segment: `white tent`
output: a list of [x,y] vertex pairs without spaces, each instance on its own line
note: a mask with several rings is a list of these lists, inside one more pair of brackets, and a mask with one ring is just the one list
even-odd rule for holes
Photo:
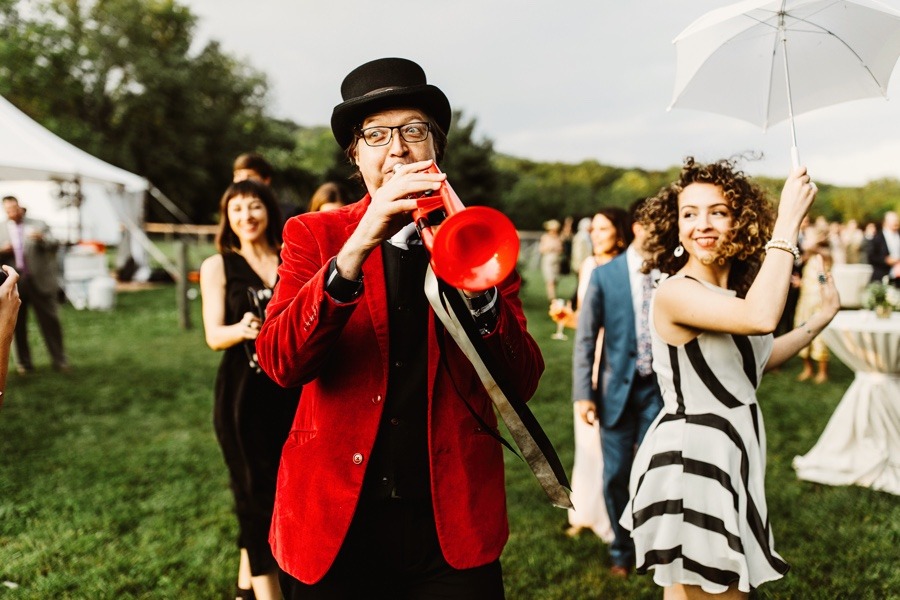
[[94,182],[119,186],[124,191],[133,193],[148,191],[150,187],[149,182],[144,178],[105,162],[63,140],[28,117],[4,98],[0,97],[0,165],[0,180],[74,180],[79,179],[83,182]]
[[128,245],[120,250],[134,258],[139,267],[146,267],[148,251],[172,273],[177,272],[174,266],[150,241],[141,227],[145,194],[150,193],[164,202],[169,201],[144,178],[103,161],[69,143],[47,130],[0,96],[0,194],[16,196],[29,211],[29,215],[46,221],[54,227],[54,232],[64,231],[60,238],[72,242],[88,239],[114,245]]

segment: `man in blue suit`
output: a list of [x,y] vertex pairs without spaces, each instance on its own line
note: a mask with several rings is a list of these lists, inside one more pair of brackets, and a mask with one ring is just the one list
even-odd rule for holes
[[[619,522],[629,498],[629,478],[634,452],[663,405],[655,375],[650,368],[649,337],[645,315],[656,274],[643,275],[640,270],[644,262],[643,244],[646,237],[644,227],[634,216],[643,199],[631,205],[634,239],[625,252],[593,271],[579,316],[573,361],[573,397],[582,419],[591,425],[598,416],[600,420],[604,496],[615,537],[610,547],[611,575],[626,578],[634,564],[634,547],[628,531],[622,528]],[[592,374],[598,337],[602,329],[603,334],[597,388],[592,387]]]

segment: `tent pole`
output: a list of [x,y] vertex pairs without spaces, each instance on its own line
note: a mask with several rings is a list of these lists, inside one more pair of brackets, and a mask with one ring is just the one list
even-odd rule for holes
[[191,221],[187,214],[182,211],[181,209],[156,187],[151,185],[148,192],[165,208],[180,221],[185,224],[190,224]]

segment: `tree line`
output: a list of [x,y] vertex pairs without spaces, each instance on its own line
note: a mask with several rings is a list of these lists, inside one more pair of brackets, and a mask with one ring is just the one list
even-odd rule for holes
[[[354,172],[326,126],[305,126],[267,113],[269,83],[265,74],[224,52],[216,40],[194,50],[197,17],[186,7],[173,0],[0,0],[0,93],[21,110],[65,140],[106,161],[148,178],[196,223],[215,222],[224,182],[229,182],[233,157],[250,149],[261,153],[275,165],[274,187],[283,201],[303,207],[317,186],[327,180],[343,183],[352,198],[364,193],[350,177]],[[491,140],[476,136],[477,119],[455,112],[442,169],[450,175],[452,185],[466,205],[487,205],[504,211],[520,229],[538,229],[546,219],[590,216],[599,206],[628,206],[633,200],[653,194],[678,174],[678,164],[665,171],[609,166],[592,160],[576,164],[537,162],[495,152]],[[898,208],[900,181],[887,178],[856,188],[822,185],[816,210],[831,220],[879,220],[884,211]],[[170,216],[151,204],[148,219],[163,220]],[[761,178],[776,199],[780,181]]]

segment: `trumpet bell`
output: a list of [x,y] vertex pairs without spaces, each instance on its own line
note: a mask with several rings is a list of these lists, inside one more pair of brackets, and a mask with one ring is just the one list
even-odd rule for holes
[[471,291],[481,291],[489,289],[504,280],[516,266],[520,242],[515,226],[502,212],[488,207],[474,206],[449,216],[436,230],[432,250],[432,264],[436,275],[454,287]]

